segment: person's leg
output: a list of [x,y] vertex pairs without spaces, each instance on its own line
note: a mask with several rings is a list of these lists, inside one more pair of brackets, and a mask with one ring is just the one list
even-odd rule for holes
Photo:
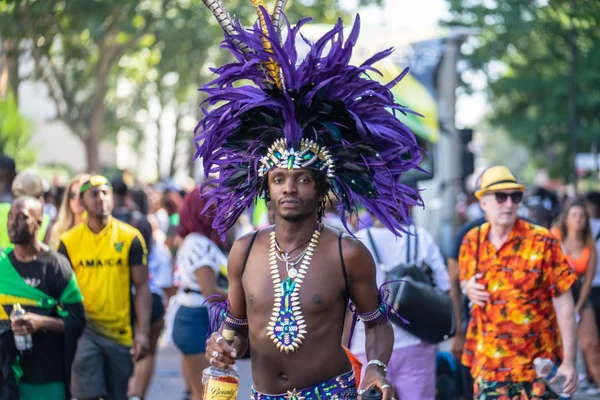
[[202,371],[210,365],[204,356],[206,342],[204,338],[208,337],[209,329],[209,323],[208,312],[205,307],[194,308],[181,306],[175,316],[173,328],[173,341],[176,346],[183,354],[182,360],[183,374],[192,392],[192,399],[197,400],[202,400]]
[[600,386],[600,341],[596,324],[594,311],[590,306],[581,310],[581,318],[578,327],[578,335],[579,343],[585,358],[587,367],[588,374],[592,377],[596,385]]
[[136,363],[134,367],[134,373],[129,383],[129,396],[137,396],[141,398],[145,396],[150,384],[155,369],[156,351],[159,338],[165,323],[163,318],[164,310],[161,297],[153,293],[152,297],[153,301],[152,306],[152,319],[149,336],[150,344],[150,352],[148,356]]
[[192,394],[192,400],[202,400],[203,394],[202,373],[209,365],[209,364],[205,357],[204,353],[201,353],[193,355],[183,355],[183,365],[187,375],[190,377],[190,383]]
[[130,379],[133,374],[133,362],[130,347],[120,345],[107,338],[102,338],[102,343],[103,354],[106,364],[106,370],[105,368],[107,390],[109,400],[128,400],[128,384]]
[[184,400],[192,400],[191,379],[190,372],[186,369],[184,359],[184,355],[182,354],[180,362],[181,368],[181,369],[185,387],[184,392]]
[[144,358],[136,363],[134,367],[134,373],[129,384],[129,396],[137,396],[141,398],[145,396],[150,385],[153,374],[154,374],[156,357],[156,350],[161,331],[164,325],[164,320],[160,319],[151,325],[150,336],[150,353]]
[[402,400],[407,399],[434,400],[436,387],[436,346],[428,344],[422,343],[421,344],[394,350],[388,365],[388,372],[387,376],[396,391],[397,397]]
[[72,397],[81,400],[98,400],[107,394],[104,371],[104,361],[101,348],[95,339],[96,335],[87,328],[79,340],[75,357],[72,367],[71,386]]

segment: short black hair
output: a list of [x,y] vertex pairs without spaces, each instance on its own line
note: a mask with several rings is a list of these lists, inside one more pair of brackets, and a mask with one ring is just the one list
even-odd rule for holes
[[330,185],[327,181],[325,172],[318,170],[310,169],[311,175],[315,181],[318,198],[321,199],[327,195],[330,189]]
[[599,208],[600,208],[600,192],[597,192],[593,191],[595,192],[588,192],[585,196],[585,200],[590,203],[594,205]]
[[12,174],[16,174],[16,165],[14,159],[6,154],[0,153],[0,169],[5,170],[14,173]]
[[116,177],[118,178],[114,178],[111,182],[111,185],[113,189],[113,194],[115,194],[119,196],[125,196],[129,193],[129,189],[122,177]]

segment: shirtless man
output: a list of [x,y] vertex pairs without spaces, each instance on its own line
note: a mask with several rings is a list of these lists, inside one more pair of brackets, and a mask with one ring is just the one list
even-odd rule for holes
[[[245,332],[238,332],[230,347],[219,333],[214,333],[208,341],[206,355],[216,367],[228,368],[245,353],[249,341],[251,345],[254,390],[264,393],[282,393],[312,386],[352,371],[352,367],[344,350],[340,344],[348,296],[361,314],[379,308],[379,291],[376,285],[374,262],[368,250],[358,240],[345,236],[341,240],[341,259],[339,248],[339,231],[321,226],[318,221],[318,206],[327,189],[322,174],[306,169],[289,171],[278,167],[268,174],[268,188],[275,215],[275,225],[259,232],[242,237],[234,244],[228,260],[229,294],[229,314],[240,319],[248,319],[247,338]],[[300,292],[300,305],[307,325],[305,338],[297,351],[287,354],[278,349],[268,335],[268,327],[273,312],[274,290],[269,268],[270,236],[273,231],[279,247],[293,259],[307,247],[316,228],[321,233]],[[385,366],[390,358],[393,342],[393,333],[390,323],[381,321],[369,326],[366,332],[367,357],[372,361],[366,367],[365,378],[361,388],[366,389],[374,384],[382,391],[385,399],[390,399],[393,393],[385,374]],[[286,278],[285,262],[278,262],[279,275]],[[248,258],[244,266],[247,252]]]
[[[236,32],[220,1],[205,1],[226,31],[225,42],[238,61],[215,70],[218,77],[206,87],[209,106],[197,129],[197,156],[202,158],[205,174],[219,175],[211,181],[215,185],[206,192],[207,212],[215,214],[213,225],[223,236],[260,194],[272,203],[275,225],[237,239],[229,255],[228,264],[229,289],[228,303],[221,326],[207,341],[206,356],[214,367],[229,368],[250,346],[254,385],[251,396],[255,400],[279,400],[354,399],[373,385],[381,391],[385,400],[393,399],[394,391],[386,377],[387,363],[392,352],[393,332],[388,320],[390,308],[376,284],[376,268],[369,251],[358,241],[322,224],[328,191],[339,200],[342,222],[357,214],[360,205],[376,215],[388,229],[399,235],[409,217],[409,206],[423,205],[416,191],[399,183],[401,174],[418,166],[422,154],[412,133],[390,110],[406,111],[394,102],[390,89],[402,76],[385,86],[372,80],[360,71],[369,70],[371,63],[386,56],[388,51],[375,55],[359,68],[348,64],[359,32],[359,18],[344,43],[341,21],[320,40],[307,44],[310,48],[300,64],[293,44],[300,40],[295,27],[284,35],[282,8],[286,2],[278,2],[273,15],[267,15],[262,0],[255,1],[262,27]],[[344,320],[349,301],[355,306],[357,315],[366,325],[366,363],[359,390],[351,363],[341,343]],[[236,332],[230,345],[222,334],[225,327]],[[252,80],[256,85],[244,83],[244,79]]]

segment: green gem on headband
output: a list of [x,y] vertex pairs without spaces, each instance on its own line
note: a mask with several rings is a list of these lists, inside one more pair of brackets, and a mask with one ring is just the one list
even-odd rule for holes
[[320,147],[312,140],[306,139],[302,139],[300,143],[300,149],[288,148],[284,139],[280,138],[275,141],[268,150],[267,154],[260,161],[261,166],[258,171],[259,178],[265,176],[271,168],[284,168],[290,171],[294,169],[309,168],[320,170],[325,172],[327,178],[333,178],[335,170],[334,166],[334,162],[330,153],[324,147]]
[[80,187],[79,193],[82,194],[86,191],[92,187],[103,186],[101,185],[106,185],[112,188],[112,187],[110,183],[107,178],[101,175],[94,175]]

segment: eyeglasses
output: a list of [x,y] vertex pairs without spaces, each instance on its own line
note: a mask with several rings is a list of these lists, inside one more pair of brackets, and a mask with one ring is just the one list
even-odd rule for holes
[[496,201],[499,204],[505,203],[510,196],[510,198],[513,204],[517,204],[521,202],[523,198],[523,193],[521,192],[508,193],[500,192],[496,192],[494,193]]

